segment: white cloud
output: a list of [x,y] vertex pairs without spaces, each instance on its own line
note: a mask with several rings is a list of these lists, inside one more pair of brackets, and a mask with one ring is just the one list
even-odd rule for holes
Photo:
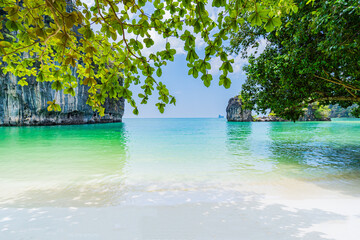
[[[206,45],[205,41],[201,38],[201,34],[199,33],[194,35],[195,37],[195,45],[197,49],[197,50],[201,50],[205,49]],[[192,32],[191,30],[188,31]]]
[[212,4],[210,3],[209,2],[206,6],[206,10],[208,11],[209,15],[209,16],[213,21],[217,21],[217,18],[220,12],[224,11],[225,9],[224,7],[218,8],[212,7]]
[[242,69],[244,65],[248,63],[248,60],[246,59],[241,58],[241,57],[242,56],[238,55],[234,58],[233,69],[233,74],[237,74],[242,73],[243,70]]
[[[241,74],[242,72],[242,67],[247,63],[247,59],[244,59],[239,55],[234,58],[233,56],[229,56],[229,59],[234,59],[234,63],[232,64],[233,68],[233,73],[231,74]],[[219,75],[221,72],[219,69],[221,66],[223,62],[221,61],[219,57],[215,57],[217,58],[213,58],[210,60],[211,68],[209,71],[209,74],[215,75]]]
[[170,12],[171,11],[165,10],[165,15],[163,15],[164,20],[169,20],[172,16]]
[[222,62],[219,57],[215,57],[217,58],[213,58],[210,60],[211,68],[209,71],[209,74],[216,75],[220,74],[220,72],[219,68],[221,67],[222,63]]
[[184,43],[182,40],[172,37],[171,37],[167,39],[163,38],[163,36],[159,34],[153,29],[150,32],[151,37],[153,40],[154,41],[154,45],[149,48],[144,48],[142,51],[142,53],[146,56],[150,55],[152,53],[156,53],[154,52],[165,50],[166,43],[167,41],[171,44],[171,48],[175,49],[177,54],[185,54],[184,47]]
[[[234,63],[232,64],[233,68],[233,73],[231,74],[238,75],[243,73],[242,67],[243,68],[248,62],[248,60],[241,57],[241,55],[233,55],[228,57],[230,58],[228,59],[234,59]],[[210,59],[211,69],[209,72],[210,74],[215,75],[219,75],[220,73],[219,67],[220,68],[222,64],[222,62],[219,57],[214,58]],[[265,39],[261,39],[259,43],[259,47],[256,54],[255,53],[255,49],[249,49],[248,53],[251,54],[255,54],[255,56],[257,56],[263,52],[266,46],[267,42]]]
[[83,2],[87,4],[88,6],[92,6],[96,3],[95,2],[94,0],[83,0]]
[[[249,49],[248,53],[251,54],[255,54],[255,56],[259,56],[259,54],[261,54],[264,50],[266,46],[268,43],[266,39],[263,39],[259,40],[259,45],[258,49]],[[256,54],[255,52],[256,50]]]

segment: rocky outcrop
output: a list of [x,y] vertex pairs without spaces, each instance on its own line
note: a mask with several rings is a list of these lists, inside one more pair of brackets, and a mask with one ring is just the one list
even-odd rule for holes
[[[115,122],[121,122],[124,111],[124,99],[115,100],[111,99],[106,101],[104,105],[105,109],[105,116],[101,117],[90,108],[86,103],[88,96],[88,86],[80,85],[78,79],[78,86],[75,97],[65,94],[61,91],[57,92],[51,88],[51,82],[37,82],[34,77],[27,78],[28,86],[23,87],[17,84],[18,78],[11,74],[4,75],[0,72],[0,125],[7,126],[36,125],[76,124],[96,123]],[[61,107],[61,112],[49,112],[47,109],[47,101],[55,100]],[[73,70],[73,75],[76,76],[75,70]]]
[[314,104],[309,104],[309,105],[304,111],[304,116],[300,117],[299,120],[300,121],[330,121],[332,120],[328,117],[316,112],[316,111],[318,108],[318,106]]
[[[251,110],[247,110],[242,108],[242,102],[239,96],[237,96],[230,99],[228,105],[226,109],[227,115],[227,120],[237,122],[252,122],[250,121],[259,122],[284,122],[289,121],[274,115],[275,114],[270,114],[267,116],[255,117],[254,119],[251,115]],[[331,119],[327,116],[328,114],[326,109],[319,109],[319,105],[314,103],[309,105],[304,111],[304,116],[300,117],[297,121],[331,121]]]
[[228,121],[241,122],[248,122],[253,121],[252,115],[251,114],[251,110],[243,109],[242,104],[242,102],[239,96],[235,96],[237,97],[234,97],[229,100],[228,105],[226,109],[227,115],[227,119]]
[[290,120],[286,120],[282,118],[276,116],[268,115],[270,116],[265,116],[254,118],[254,121],[257,122],[287,122]]

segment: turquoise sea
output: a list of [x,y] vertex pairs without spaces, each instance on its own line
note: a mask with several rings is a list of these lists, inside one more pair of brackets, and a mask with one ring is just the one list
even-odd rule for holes
[[[88,125],[37,127],[0,127],[0,230],[0,234],[8,234],[6,239],[20,239],[17,230],[24,228],[23,221],[31,219],[29,212],[17,216],[21,219],[20,224],[14,217],[15,212],[24,209],[70,209],[74,208],[99,209],[107,209],[111,207],[177,206],[186,203],[204,204],[237,201],[241,193],[255,190],[271,196],[290,198],[287,194],[298,187],[310,185],[317,189],[335,192],[358,200],[360,196],[360,120],[336,119],[330,122],[310,122],[230,123],[223,119],[124,119],[123,123]],[[304,187],[294,195],[296,199],[302,198],[306,199],[319,191]],[[169,238],[142,238],[130,237],[126,239],[171,239]],[[59,216],[52,226],[57,224],[64,225]],[[173,239],[201,239],[195,237]],[[24,232],[24,236],[33,236],[28,232]],[[230,238],[207,238],[209,239],[234,239]]]
[[92,125],[37,127],[0,127],[0,187],[12,185],[21,187],[21,191],[16,195],[0,194],[0,203],[3,207],[9,204],[17,206],[38,205],[66,205],[79,204],[98,205],[117,204],[128,191],[146,191],[147,187],[155,186],[166,189],[186,187],[207,187],[209,183],[228,184],[244,182],[271,181],[287,177],[327,185],[360,194],[360,120],[334,120],[330,122],[317,122],[229,123],[222,119],[125,119],[123,123]]

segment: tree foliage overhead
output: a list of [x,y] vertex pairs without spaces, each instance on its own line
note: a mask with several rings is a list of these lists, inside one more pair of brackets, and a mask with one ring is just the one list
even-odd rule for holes
[[[76,78],[71,75],[71,68],[76,68],[80,84],[89,86],[89,98],[87,103],[102,115],[104,111],[102,105],[106,98],[125,98],[134,108],[134,114],[138,113],[136,103],[130,85],[140,85],[143,92],[138,94],[142,104],[147,103],[149,97],[156,90],[159,96],[157,106],[162,113],[166,104],[175,104],[175,99],[164,84],[156,79],[162,75],[162,68],[169,61],[173,61],[176,50],[171,47],[171,38],[182,39],[190,74],[196,78],[200,75],[205,87],[210,85],[213,77],[207,72],[211,67],[209,60],[213,57],[220,57],[222,63],[219,84],[226,88],[230,87],[231,81],[227,75],[233,71],[232,61],[222,46],[232,32],[237,32],[242,25],[247,23],[271,30],[280,24],[280,16],[298,10],[293,1],[273,0],[214,0],[209,3],[205,0],[164,0],[95,0],[89,5],[91,1],[49,0],[1,0],[0,7],[3,11],[0,27],[0,55],[4,72],[10,72],[20,77],[19,84],[25,87],[27,76],[37,76],[38,81],[52,81],[52,89],[74,95],[77,84]],[[154,45],[152,30],[168,40],[163,49],[148,55],[144,54],[144,50]],[[206,45],[203,56],[199,56],[195,43],[200,38]],[[213,19],[209,14],[208,8],[214,8],[218,13]],[[50,109],[60,110],[54,101]],[[123,78],[123,84],[119,83],[118,78]],[[141,81],[141,74],[145,80]]]
[[[360,102],[360,4],[358,0],[297,0],[298,12],[281,18],[282,24],[279,28],[269,34],[263,28],[246,24],[242,25],[240,31],[232,35],[230,50],[247,56],[247,49],[259,46],[259,40],[266,39],[266,48],[262,53],[256,56],[250,56],[249,63],[244,69],[248,76],[241,93],[249,108],[253,108],[260,112],[270,109],[278,115],[285,118],[295,120],[303,113],[303,107],[316,101],[323,105],[339,103],[344,108]],[[359,116],[360,112],[358,107],[353,114]]]

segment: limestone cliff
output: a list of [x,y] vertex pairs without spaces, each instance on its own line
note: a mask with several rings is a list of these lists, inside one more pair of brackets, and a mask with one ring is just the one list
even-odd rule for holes
[[[124,99],[114,100],[107,100],[105,103],[105,116],[101,117],[90,108],[86,103],[88,96],[88,87],[78,84],[75,97],[65,94],[61,91],[56,93],[51,87],[51,82],[39,82],[33,77],[27,79],[29,85],[22,87],[17,84],[18,78],[11,74],[4,75],[0,71],[0,125],[7,126],[34,125],[76,124],[112,122],[121,122],[124,111]],[[52,101],[54,98],[61,107],[62,112],[51,112],[47,111],[47,101]],[[76,76],[75,69],[72,74]]]
[[252,115],[251,114],[251,110],[243,109],[242,106],[242,102],[238,95],[235,97],[231,98],[228,103],[228,105],[226,109],[227,115],[227,119],[228,121],[243,122],[248,122],[253,121]]
[[[0,68],[0,126],[38,125],[73,124],[100,123],[107,122],[121,122],[124,111],[124,99],[115,100],[111,99],[106,101],[104,105],[105,109],[105,116],[101,117],[90,108],[86,103],[88,96],[88,91],[89,87],[81,85],[78,79],[78,86],[75,97],[65,94],[61,91],[57,92],[51,88],[51,82],[37,82],[35,77],[30,77],[26,79],[28,86],[21,87],[17,84],[19,79],[10,73],[4,75]],[[61,112],[51,112],[47,111],[47,101],[51,101],[56,99],[56,103],[61,106]],[[4,36],[6,41],[10,41],[10,37],[16,37],[15,33],[10,33],[5,27],[0,30]],[[73,4],[71,0],[66,0],[67,6],[67,11],[70,12],[74,10]],[[0,7],[0,16],[3,16],[5,13]],[[72,75],[76,77],[76,69],[73,69]],[[28,57],[25,52],[23,57]],[[75,27],[72,31],[78,31]],[[45,19],[45,24],[49,23]]]
[[324,110],[322,112],[319,108],[318,104],[309,104],[309,106],[305,109],[304,110],[304,116],[300,117],[299,120],[300,121],[331,121],[331,119],[329,117],[330,113],[330,109],[326,108],[328,109],[328,111]]

